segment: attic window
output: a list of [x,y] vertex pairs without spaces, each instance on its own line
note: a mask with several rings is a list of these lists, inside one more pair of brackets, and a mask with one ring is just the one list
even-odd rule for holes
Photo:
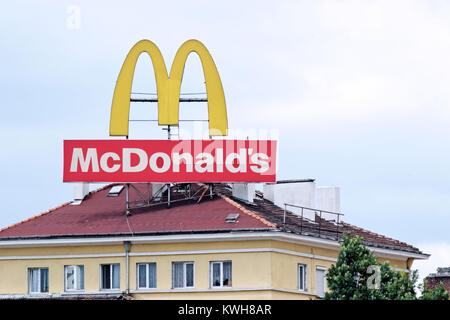
[[225,220],[225,222],[230,223],[236,223],[239,216],[239,213],[230,213],[232,214],[228,214]]
[[123,189],[125,187],[122,185],[116,185],[118,186],[113,186],[108,193],[107,196],[111,197],[115,197],[119,196],[119,195]]

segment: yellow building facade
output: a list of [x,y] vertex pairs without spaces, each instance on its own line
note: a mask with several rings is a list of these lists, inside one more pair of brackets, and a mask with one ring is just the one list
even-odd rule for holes
[[[315,209],[308,216],[304,207],[301,214],[284,210],[260,194],[250,202],[233,194],[230,188],[222,184],[214,185],[209,194],[200,186],[198,190],[203,192],[201,196],[186,198],[174,188],[170,190],[172,203],[167,202],[168,190],[157,202],[125,211],[123,205],[129,196],[120,191],[124,188],[116,183],[85,194],[82,199],[70,202],[14,225],[0,230],[0,299],[30,298],[169,299],[315,299],[323,297],[327,289],[326,272],[336,261],[341,248],[340,241],[344,232],[362,237],[364,244],[382,261],[388,261],[392,267],[402,271],[410,271],[414,259],[427,259],[428,255],[408,244],[353,226],[338,219],[333,221],[331,213]],[[135,185],[143,191],[149,190],[146,185]]]
[[[89,238],[0,241],[0,297],[9,298],[37,297],[41,298],[72,297],[110,297],[125,295],[137,299],[316,299],[322,296],[317,286],[330,266],[335,263],[339,252],[338,242],[310,239],[304,236],[280,234],[276,232],[260,233],[214,234],[115,238]],[[424,258],[419,255],[399,253],[392,250],[374,250],[375,254],[400,270],[409,270],[412,258]],[[193,262],[193,286],[175,289],[173,271],[175,262]],[[231,262],[231,280],[228,286],[216,287],[211,284],[211,263],[224,261]],[[29,269],[48,268],[48,290],[44,293],[30,293]],[[117,288],[102,289],[101,266],[118,263],[120,272],[119,279],[121,285]],[[138,265],[152,263],[156,266],[156,283],[153,288],[138,288]],[[65,269],[68,266],[84,266],[84,282],[82,290],[68,290],[66,283]],[[304,277],[299,275],[299,265],[304,266]]]

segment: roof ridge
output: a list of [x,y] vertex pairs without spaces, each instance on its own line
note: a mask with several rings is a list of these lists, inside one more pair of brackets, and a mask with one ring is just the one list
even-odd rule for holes
[[[47,214],[55,211],[72,203],[74,201],[68,201],[56,207],[52,208],[33,216],[21,221],[5,227],[0,229],[0,232],[2,232],[9,229],[27,222],[29,222]],[[110,183],[112,184],[109,184],[89,192],[86,196],[96,193],[103,190],[112,185],[114,185],[114,183]]]

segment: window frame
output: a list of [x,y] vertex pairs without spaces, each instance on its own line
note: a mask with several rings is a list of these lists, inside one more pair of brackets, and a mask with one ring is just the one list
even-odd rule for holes
[[[172,289],[188,289],[195,288],[195,262],[193,261],[173,261],[172,264]],[[183,287],[175,287],[175,270],[174,266],[178,263],[181,263],[183,267]],[[193,273],[192,286],[187,286],[187,268],[185,267],[189,264],[192,264]]]
[[[85,285],[84,284],[84,265],[65,265],[64,268],[64,290],[67,292],[83,292],[84,290]],[[79,275],[77,271],[79,269],[75,267],[82,267],[83,269],[83,285],[82,283],[83,289],[73,288],[75,289],[69,289],[67,285],[67,276],[68,268],[70,268],[70,267],[74,268],[74,282],[76,287],[78,280]]]
[[[139,290],[156,289],[157,287],[157,263],[155,262],[143,262],[139,263],[136,263],[136,289]],[[139,266],[141,265],[145,265],[146,275],[146,286],[144,287],[140,287],[139,282],[140,284],[140,279]],[[156,286],[152,287],[149,286],[150,282],[150,266],[152,263],[155,267],[155,285]]]
[[[120,280],[121,282],[120,275],[121,272],[120,263],[106,263],[104,264],[100,264],[99,269],[99,277],[100,291],[120,291]],[[108,266],[109,264],[110,270],[110,280],[109,278],[110,284],[110,288],[103,288],[103,280],[102,267],[104,266]],[[119,287],[117,288],[113,288],[113,272],[114,268],[113,267],[114,265],[118,265],[119,266],[118,270],[119,276]]]
[[[224,260],[222,261],[210,261],[210,288],[228,288],[232,287],[232,261],[230,260]],[[226,263],[229,262],[230,264],[230,271],[231,279],[229,279],[230,285],[223,285],[223,267],[224,263]],[[214,278],[213,269],[213,265],[215,264],[219,264],[220,266],[220,285],[218,286],[214,285],[214,281],[213,276]]]
[[[327,279],[326,281],[327,268],[322,266],[316,266],[316,275],[315,273],[316,281],[316,295],[322,298],[324,297],[326,292],[327,292]],[[317,271],[322,271],[324,272],[323,281],[323,294],[319,295],[319,293],[317,289]]]
[[[299,263],[297,267],[298,289],[299,291],[303,292],[307,292],[308,290],[308,283],[307,278],[308,272],[308,268],[307,264],[303,263]],[[301,269],[303,269],[303,288],[301,285],[300,281],[300,277]]]
[[[47,267],[30,267],[27,269],[28,277],[28,292],[30,295],[39,294],[48,294],[49,292],[49,268]],[[38,276],[39,282],[38,280],[39,291],[32,291],[32,279],[31,275],[33,270],[38,270]],[[41,276],[42,278],[41,271],[43,270],[47,270],[47,276],[46,283],[47,291],[42,291],[41,283],[42,281]]]

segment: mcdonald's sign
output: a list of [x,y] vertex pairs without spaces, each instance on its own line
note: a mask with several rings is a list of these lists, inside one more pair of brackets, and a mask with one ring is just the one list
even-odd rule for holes
[[78,181],[83,182],[274,182],[276,165],[275,161],[276,141],[264,140],[65,140],[64,145],[64,182],[71,182]]
[[[64,182],[238,182],[274,182],[276,167],[276,141],[270,140],[125,140],[64,140]],[[132,82],[137,59],[141,53],[147,52],[152,60],[157,87],[158,103],[158,125],[179,125],[179,102],[181,82],[187,57],[193,51],[199,55],[203,68],[208,99],[209,132],[210,136],[226,136],[228,129],[227,114],[223,89],[214,61],[205,46],[197,40],[186,41],[176,53],[169,76],[160,51],[154,43],[148,40],[141,40],[128,53],[118,77],[114,93],[111,111],[110,136],[128,136],[128,129]]]

